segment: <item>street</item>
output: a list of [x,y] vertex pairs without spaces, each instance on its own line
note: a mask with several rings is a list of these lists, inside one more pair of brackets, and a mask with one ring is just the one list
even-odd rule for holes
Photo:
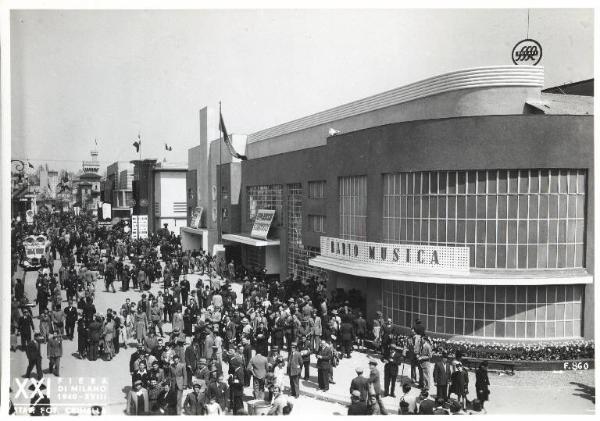
[[[491,393],[490,401],[485,404],[488,414],[501,414],[524,413],[539,414],[542,407],[543,413],[562,414],[593,414],[595,394],[594,370],[583,371],[551,372],[517,372],[514,376],[490,373]],[[127,349],[122,349],[110,362],[99,359],[93,362],[77,358],[77,337],[73,341],[65,340],[63,344],[63,355],[60,368],[61,378],[55,380],[52,374],[44,374],[55,386],[46,391],[53,406],[60,403],[56,410],[68,410],[74,413],[81,413],[89,406],[97,404],[104,408],[104,414],[124,414],[126,395],[130,388],[131,379],[128,370],[129,356],[135,351],[135,344],[130,344]],[[334,372],[334,383],[326,394],[317,390],[316,363],[313,356],[310,381],[301,381],[301,397],[294,401],[294,413],[345,415],[349,401],[349,386],[357,367],[363,367],[368,377],[368,354],[354,352],[351,359],[342,359]],[[104,314],[108,308],[118,310],[127,297],[136,303],[140,298],[140,293],[132,290],[121,292],[116,282],[117,293],[105,292],[103,283],[100,279],[96,285],[96,304],[97,311]],[[28,364],[24,351],[17,350],[11,354],[11,387],[16,391]],[[397,413],[401,385],[404,378],[399,377],[396,387],[396,398],[388,397],[382,398],[386,408],[392,413]],[[25,291],[30,300],[35,296],[36,271],[28,271],[25,277]],[[18,410],[22,411],[29,406],[29,400],[22,392],[17,397],[13,392],[13,401]],[[79,384],[79,394],[77,399],[64,393],[74,384]],[[474,398],[475,375],[470,372],[470,399]],[[49,366],[45,354],[46,345],[42,345],[43,362],[42,366],[45,372]],[[32,308],[36,330],[38,329],[38,306]],[[252,398],[252,386],[245,389],[245,402]],[[200,275],[188,275],[191,284],[195,285]],[[400,374],[409,374],[410,366],[403,365],[400,369]],[[160,284],[154,283],[151,290],[154,294],[158,291]],[[377,366],[383,381],[383,363]],[[234,284],[234,288],[240,297],[240,285]],[[164,332],[170,332],[171,326],[166,322]],[[418,389],[413,388],[411,395],[419,395]],[[15,277],[21,277],[23,273],[20,267]],[[58,259],[55,263],[55,272],[60,266]],[[82,408],[80,398],[86,403]]]

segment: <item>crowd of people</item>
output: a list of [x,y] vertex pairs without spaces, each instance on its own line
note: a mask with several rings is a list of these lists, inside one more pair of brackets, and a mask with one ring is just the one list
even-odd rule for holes
[[[164,229],[146,239],[132,240],[121,223],[109,229],[100,226],[89,216],[62,213],[37,216],[33,226],[13,221],[13,261],[21,262],[23,251],[17,239],[26,234],[46,233],[51,242],[52,258],[42,262],[37,278],[35,304],[26,296],[22,279],[15,278],[12,290],[11,347],[25,351],[29,363],[25,376],[43,377],[41,345],[45,344],[51,372],[58,377],[63,340],[77,340],[77,357],[91,361],[101,358],[109,361],[135,343],[128,367],[131,379],[126,395],[125,413],[132,415],[153,414],[240,415],[257,410],[259,403],[264,403],[270,415],[289,414],[301,391],[300,380],[311,380],[312,362],[316,362],[318,391],[328,391],[340,360],[362,351],[381,356],[369,361],[369,376],[363,376],[364,367],[356,367],[357,374],[350,386],[349,415],[389,414],[382,400],[386,396],[395,397],[399,368],[404,363],[410,367],[410,381],[402,382],[396,410],[399,414],[481,411],[490,394],[486,362],[482,361],[476,372],[476,399],[468,400],[469,377],[461,359],[481,346],[429,338],[424,325],[418,319],[409,335],[401,335],[390,319],[384,319],[380,311],[374,320],[365,320],[363,304],[354,293],[328,292],[326,282],[315,277],[305,279],[290,277],[284,281],[269,278],[262,268],[244,268],[202,251],[182,251],[179,237]],[[132,290],[139,294],[139,300],[124,299],[120,307],[103,311],[95,306],[98,287],[109,293]],[[244,407],[244,390],[251,386],[253,401]],[[32,309],[38,306],[38,326],[36,330]],[[60,269],[54,273],[54,259],[60,259]],[[416,399],[411,391],[415,386],[422,390]],[[383,387],[377,367],[383,365]],[[238,295],[233,287],[235,283],[242,284]]]

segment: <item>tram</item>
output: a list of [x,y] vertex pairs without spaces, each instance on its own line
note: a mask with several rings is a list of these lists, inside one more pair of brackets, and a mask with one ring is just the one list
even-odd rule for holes
[[46,261],[50,262],[52,261],[51,254],[51,243],[45,235],[28,235],[23,240],[23,245],[25,254],[22,265],[25,270],[32,270],[40,268],[41,264],[40,264],[42,256],[45,256]]

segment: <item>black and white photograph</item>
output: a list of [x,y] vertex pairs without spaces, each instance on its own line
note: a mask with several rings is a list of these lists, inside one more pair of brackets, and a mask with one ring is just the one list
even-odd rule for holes
[[354,415],[595,415],[595,222],[594,71],[595,11],[591,3],[564,3],[560,9],[514,4],[512,8],[421,8],[386,5],[363,7],[222,5],[128,2],[110,9],[101,2],[57,6],[45,2],[4,5],[2,25],[2,341],[2,416],[126,416],[229,415],[323,417]]

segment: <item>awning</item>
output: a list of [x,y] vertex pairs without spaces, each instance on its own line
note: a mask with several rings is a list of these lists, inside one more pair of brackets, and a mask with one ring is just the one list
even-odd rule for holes
[[180,227],[180,232],[184,232],[193,234],[198,235],[205,235],[209,232],[208,231],[207,229],[197,229],[189,227]]
[[376,265],[320,256],[308,260],[310,265],[324,269],[356,276],[390,280],[445,284],[486,285],[554,285],[577,284],[593,284],[593,276],[583,270],[522,270],[506,271],[472,270],[467,274],[412,272],[401,270],[396,266],[380,264]]
[[274,239],[276,240],[268,239],[264,240],[262,239],[256,239],[246,235],[238,234],[223,234],[222,237],[223,240],[250,245],[257,247],[276,246],[280,246],[280,239]]

